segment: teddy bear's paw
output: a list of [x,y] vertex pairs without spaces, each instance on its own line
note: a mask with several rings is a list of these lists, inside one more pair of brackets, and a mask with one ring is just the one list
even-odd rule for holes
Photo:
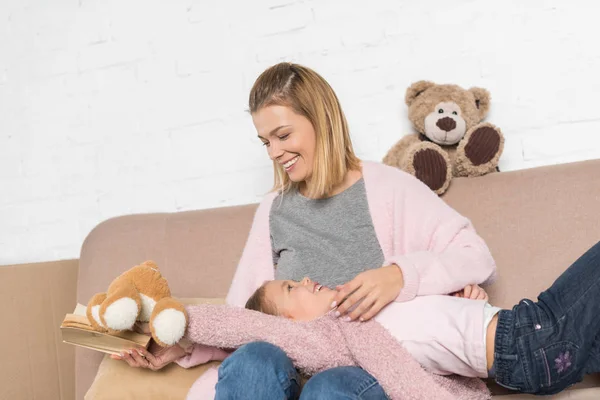
[[90,323],[94,329],[98,331],[105,332],[106,328],[103,323],[101,319],[99,314],[101,305],[105,300],[107,296],[106,293],[98,293],[91,298],[87,306],[86,311],[86,315]]
[[153,319],[152,324],[156,341],[163,346],[170,346],[176,343],[184,336],[186,328],[186,321],[185,314],[181,311],[173,309],[165,309]]
[[445,192],[449,185],[451,178],[451,172],[450,163],[447,154],[438,146],[432,143],[424,142],[410,155],[412,162],[409,161],[412,168],[409,165],[409,171],[425,184],[433,191],[438,194]]
[[455,172],[456,176],[478,176],[486,174],[495,170],[498,164],[498,160],[503,150],[504,138],[499,128],[489,123],[485,123],[474,127],[467,133],[457,148]]
[[94,322],[100,326],[101,328],[106,329],[101,320],[99,315],[100,305],[96,305],[91,308],[91,314]]
[[172,346],[181,340],[185,333],[188,321],[187,314],[183,305],[177,301],[171,298],[162,298],[156,305],[150,320],[150,328],[154,339],[160,346]]
[[127,297],[123,297],[114,301],[109,305],[105,309],[101,316],[105,324],[105,326],[115,331],[130,330],[132,329],[137,319],[139,312],[139,305],[134,299]]

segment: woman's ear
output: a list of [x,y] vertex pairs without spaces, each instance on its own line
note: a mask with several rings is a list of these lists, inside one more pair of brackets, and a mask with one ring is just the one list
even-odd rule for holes
[[478,87],[474,87],[467,90],[472,93],[475,99],[475,104],[478,110],[479,110],[480,118],[481,119],[485,118],[489,110],[491,96],[488,90]]
[[405,102],[408,107],[416,100],[418,96],[431,87],[435,86],[435,83],[428,81],[419,81],[414,83],[407,89],[405,97]]

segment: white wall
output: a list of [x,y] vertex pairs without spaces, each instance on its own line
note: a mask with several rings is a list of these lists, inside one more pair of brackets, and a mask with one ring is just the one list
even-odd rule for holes
[[5,264],[78,257],[82,240],[96,224],[110,217],[131,213],[197,209],[256,202],[269,189],[272,178],[270,163],[246,112],[248,91],[260,71],[282,60],[304,63],[321,73],[337,91],[349,120],[356,149],[363,159],[380,160],[392,144],[411,130],[402,97],[411,82],[422,79],[488,88],[494,96],[489,120],[502,128],[507,140],[500,168],[510,170],[600,157],[600,27],[598,21],[600,3],[591,1],[471,1],[421,0],[321,1],[79,0],[1,0],[0,5],[0,265]]

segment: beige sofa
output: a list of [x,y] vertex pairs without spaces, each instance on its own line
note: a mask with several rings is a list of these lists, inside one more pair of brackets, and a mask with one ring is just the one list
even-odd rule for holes
[[[486,240],[498,264],[498,281],[488,289],[493,304],[508,308],[523,297],[533,298],[551,283],[576,258],[600,239],[600,160],[582,162],[493,174],[478,178],[459,178],[454,181],[443,199],[472,220],[480,235]],[[129,215],[112,219],[98,225],[88,236],[82,246],[77,283],[77,301],[84,303],[96,292],[103,290],[114,276],[145,259],[155,260],[169,281],[176,297],[223,297],[226,293],[247,236],[256,205],[244,206],[166,214]],[[127,385],[132,379],[124,374],[157,374],[124,368],[118,363],[92,351],[77,349],[73,368],[71,347],[57,343],[57,326],[64,313],[72,309],[75,271],[72,261],[35,266],[0,267],[0,285],[4,322],[5,305],[9,303],[8,321],[20,327],[17,333],[3,333],[0,352],[3,356],[0,398],[72,398],[74,390],[78,399],[82,399],[92,383],[102,361],[102,376],[112,369],[121,368],[115,375],[124,380],[111,385]],[[594,375],[564,393],[548,398],[557,399],[600,399],[600,376]],[[162,374],[146,375],[145,387],[149,390],[160,375],[174,381],[179,374],[187,374],[181,385],[189,385],[202,370],[196,369],[185,371],[175,366]],[[490,382],[493,394],[504,399],[530,398],[524,395],[502,396],[507,392]],[[100,399],[104,390],[97,379],[86,399]],[[28,276],[36,280],[36,285],[19,275],[27,268],[34,268]],[[41,384],[53,389],[50,396],[34,388]],[[34,347],[35,339],[44,344]],[[184,393],[188,387],[181,387],[179,393]],[[39,327],[31,333],[34,322]],[[7,296],[5,287],[13,291]]]

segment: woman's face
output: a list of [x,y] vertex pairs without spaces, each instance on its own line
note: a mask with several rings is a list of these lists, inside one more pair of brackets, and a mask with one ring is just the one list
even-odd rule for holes
[[275,305],[279,315],[296,320],[307,321],[315,319],[324,315],[328,312],[337,292],[310,280],[309,278],[305,278],[300,282],[285,280],[274,280],[265,284],[265,299]]
[[270,158],[281,165],[293,182],[306,182],[310,180],[315,153],[316,143],[316,134],[310,121],[306,118],[293,112],[289,107],[274,105],[272,106],[264,107],[252,115],[253,122],[258,133],[258,136],[266,147]]

